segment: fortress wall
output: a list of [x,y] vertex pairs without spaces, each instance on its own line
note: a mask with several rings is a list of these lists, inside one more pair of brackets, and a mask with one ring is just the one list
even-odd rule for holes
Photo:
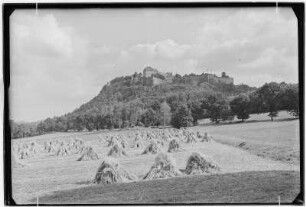
[[220,83],[219,78],[212,75],[208,77],[208,82],[211,83]]
[[154,74],[159,73],[158,70],[148,67],[143,70],[144,77],[150,78],[148,77],[150,77]]
[[144,76],[147,77],[147,78],[152,76],[152,75],[156,73],[155,71],[147,70],[148,71],[144,71]]
[[221,78],[223,77],[219,78],[220,80],[220,82],[227,84],[233,84],[234,82],[233,78]]
[[152,78],[153,81],[153,85],[158,85],[166,83],[167,82],[163,80],[155,77]]
[[[143,85],[148,86],[161,85],[159,84],[171,83],[173,82],[173,78],[172,73],[163,73],[153,68],[149,67],[148,67],[144,69],[143,74]],[[201,77],[197,76],[193,77],[189,80],[191,84],[195,86],[199,83],[205,82],[214,83],[234,84],[234,79],[231,77],[219,77],[213,74],[211,74],[205,73],[207,74],[202,74]],[[164,80],[157,77],[153,77],[154,74],[159,74],[165,77],[165,79]]]

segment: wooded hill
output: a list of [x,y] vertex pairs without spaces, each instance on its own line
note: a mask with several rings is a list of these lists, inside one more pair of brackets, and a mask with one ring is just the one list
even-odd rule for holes
[[[143,73],[134,73],[133,75],[122,77],[118,77],[103,86],[99,94],[87,103],[83,104],[72,112],[59,117],[49,118],[41,122],[34,128],[25,130],[23,126],[18,125],[12,122],[12,138],[31,136],[56,131],[79,131],[86,130],[90,131],[95,130],[141,126],[176,125],[178,120],[184,119],[186,123],[182,123],[182,126],[196,125],[198,119],[206,118],[210,118],[215,122],[230,119],[234,114],[230,110],[230,101],[240,94],[246,94],[248,102],[254,103],[254,106],[248,106],[248,113],[254,112],[267,111],[269,106],[264,106],[263,101],[259,101],[257,92],[259,89],[245,85],[240,85],[217,83],[209,83],[200,79],[201,75],[190,74],[182,76],[177,73],[173,78],[173,82],[154,86],[143,86]],[[285,83],[279,84],[274,83],[278,86],[289,86]],[[173,117],[179,114],[186,117]],[[212,109],[219,113],[211,112]],[[297,84],[293,87],[297,88]]]
[[109,110],[109,107],[114,108],[117,104],[122,105],[135,103],[139,103],[146,109],[156,102],[161,102],[166,99],[169,104],[172,97],[179,96],[184,96],[185,99],[201,100],[209,95],[218,93],[225,97],[231,96],[256,90],[256,88],[245,85],[221,84],[215,84],[199,81],[195,86],[193,80],[201,76],[199,75],[192,74],[181,76],[176,74],[173,79],[173,83],[169,83],[155,86],[143,86],[143,80],[142,73],[135,73],[134,75],[122,77],[117,77],[104,86],[98,95],[91,100],[72,112],[68,114],[68,116],[81,115],[93,113],[104,113],[106,108]]

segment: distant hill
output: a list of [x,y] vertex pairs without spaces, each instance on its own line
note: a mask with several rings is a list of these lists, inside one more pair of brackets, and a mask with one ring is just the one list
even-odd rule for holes
[[[247,85],[235,85],[231,83],[218,82],[217,79],[222,79],[222,77],[218,77],[213,74],[208,74],[215,78],[210,81],[207,77],[207,74],[202,74],[198,75],[194,74],[190,74],[182,76],[177,74],[171,77],[171,81],[162,81],[160,80],[166,80],[164,74],[168,75],[168,80],[169,80],[169,73],[162,73],[155,69],[150,67],[146,67],[143,73],[135,73],[129,76],[115,78],[105,85],[103,87],[99,94],[87,103],[82,105],[71,113],[67,114],[69,116],[84,114],[101,112],[107,106],[113,106],[119,103],[125,104],[131,102],[138,101],[140,100],[145,105],[155,100],[161,101],[175,95],[184,94],[199,99],[211,94],[218,93],[226,97],[257,90],[255,87],[250,87]],[[145,73],[154,69],[155,72],[149,76]],[[224,73],[223,73],[224,79],[230,78]],[[229,79],[233,81],[233,77]],[[147,80],[151,78],[151,82]]]
[[127,76],[115,78],[103,86],[99,94],[89,101],[73,111],[69,113],[59,117],[48,118],[38,124],[29,126],[25,124],[19,124],[13,123],[12,138],[29,136],[56,131],[79,131],[86,130],[120,128],[138,126],[152,126],[160,124],[161,114],[166,112],[162,110],[171,110],[168,113],[171,119],[171,114],[181,105],[185,105],[192,114],[194,121],[203,117],[203,113],[201,107],[202,101],[211,95],[216,95],[221,96],[225,99],[230,99],[230,97],[243,93],[250,93],[257,89],[246,85],[234,85],[234,78],[230,77],[223,72],[220,78],[214,74],[203,73],[198,75],[194,74],[183,75],[168,73],[163,73],[149,66],[143,69],[143,73],[137,73]]

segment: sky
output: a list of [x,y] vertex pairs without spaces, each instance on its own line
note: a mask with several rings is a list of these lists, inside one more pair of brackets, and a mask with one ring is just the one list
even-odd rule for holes
[[145,66],[151,66],[163,72],[177,73],[182,75],[191,73],[200,74],[204,72],[214,73],[220,75],[223,71],[234,78],[235,84],[246,84],[257,87],[272,81],[294,83],[298,83],[297,20],[292,10],[288,8],[225,8],[216,8],[150,9],[94,9],[72,10],[18,10],[14,11],[10,18],[11,75],[10,96],[10,118],[16,121],[35,121],[68,113],[90,100],[99,93],[105,83],[119,76],[131,75],[136,72],[142,72]]

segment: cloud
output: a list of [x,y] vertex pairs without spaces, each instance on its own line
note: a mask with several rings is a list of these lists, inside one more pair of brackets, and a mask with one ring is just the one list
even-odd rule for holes
[[297,57],[286,56],[286,49],[278,50],[274,48],[267,48],[260,53],[259,57],[249,62],[239,65],[240,70],[242,75],[247,75],[249,70],[254,71],[254,76],[258,76],[260,74],[264,75],[270,78],[270,81],[267,79],[259,79],[262,83],[271,81],[272,80],[280,82],[286,80],[286,82],[296,82],[298,78],[298,72]]
[[69,112],[97,95],[105,83],[119,76],[131,75],[135,72],[141,72],[145,66],[149,65],[162,71],[183,74],[194,73],[198,74],[208,71],[219,74],[223,71],[235,78],[235,83],[244,83],[253,86],[259,86],[265,82],[274,81],[280,81],[297,82],[297,24],[293,12],[289,9],[280,9],[278,14],[272,9],[237,9],[161,10],[153,10],[131,14],[122,9],[120,18],[113,18],[117,15],[110,9],[107,15],[99,11],[79,13],[80,12],[63,13],[59,11],[41,11],[38,16],[28,11],[15,11],[11,19],[11,95],[14,117],[20,120],[36,120]]
[[160,41],[152,44],[147,43],[145,44],[138,44],[130,48],[130,51],[135,53],[139,55],[140,54],[144,54],[150,57],[155,58],[175,59],[183,57],[186,54],[187,50],[191,48],[191,46],[187,44],[180,44],[171,39],[168,39]]
[[181,44],[171,39],[166,39],[151,43],[143,43],[129,46],[128,48],[123,48],[117,55],[119,58],[115,60],[116,64],[114,71],[122,71],[121,74],[128,75],[135,72],[142,72],[142,69],[146,66],[151,66],[165,72],[170,72],[184,74],[192,72],[199,72],[198,64],[198,60],[191,56],[193,48],[193,46],[189,44]]
[[18,120],[36,120],[48,117],[50,114],[57,115],[67,112],[79,106],[80,102],[88,101],[91,98],[98,92],[93,86],[84,84],[91,76],[86,70],[90,56],[89,43],[87,39],[78,35],[72,28],[60,26],[56,18],[52,14],[39,15],[37,16],[28,12],[24,13],[14,11],[11,21],[11,79],[10,96],[12,108],[12,117]]
[[[276,80],[276,76],[288,74],[291,81],[297,81],[297,33],[296,20],[292,11],[287,9],[280,9],[278,13],[271,9],[240,9],[228,12],[217,10],[215,15],[210,14],[211,18],[206,18],[212,21],[203,21],[194,32],[190,31],[194,38],[190,42],[180,43],[170,38],[152,43],[137,44],[121,52],[121,57],[128,63],[137,61],[155,65],[170,70],[172,69],[184,74],[191,71],[196,72],[202,72],[208,69],[218,74],[225,71],[235,77],[242,75],[249,74],[249,77],[255,75],[259,72],[265,77],[270,77],[271,81]],[[264,83],[262,78],[255,81],[253,80],[249,83],[254,86],[259,86]],[[243,76],[246,78],[243,82],[248,83],[248,76]],[[217,18],[219,13],[222,13],[221,18]],[[199,21],[199,17],[193,21]],[[228,16],[223,14],[228,13]]]
[[40,55],[59,57],[63,56],[66,57],[71,57],[73,52],[72,43],[71,32],[66,28],[60,28],[55,18],[52,14],[44,15],[13,15],[16,13],[13,13],[11,21],[14,22],[12,30],[12,34],[14,37],[12,43],[12,47],[17,51],[26,51],[31,54]]
[[[237,42],[235,43],[243,42],[252,43],[250,42],[260,43],[258,46],[262,48],[268,46],[279,47],[288,46],[288,42],[281,41],[284,37],[288,40],[293,41],[297,33],[292,31],[297,31],[295,16],[292,11],[287,9],[283,10],[279,13],[275,13],[274,10],[268,9],[241,9],[221,20],[217,21],[210,21],[204,22],[202,26],[197,31],[195,34],[195,38],[199,44],[206,45],[209,50],[215,48],[222,47],[230,42]],[[287,13],[291,14],[291,18],[285,17],[281,13]]]
[[[282,9],[277,13],[270,9],[241,9],[225,18],[220,21],[206,22],[199,28],[195,34],[195,38],[198,45],[199,57],[199,65],[203,66],[218,72],[225,71],[236,77],[245,77],[244,83],[250,84],[255,86],[259,86],[269,79],[263,79],[258,76],[259,72],[262,77],[269,77],[271,81],[278,81],[280,76],[293,82],[297,82],[297,29],[296,20],[292,10]],[[251,77],[259,77],[256,81]]]
[[168,39],[166,40],[161,42],[157,42],[155,45],[155,50],[158,56],[165,58],[172,59],[180,58],[184,56],[186,52],[191,46],[189,45],[183,44],[179,44],[174,41],[170,39]]

